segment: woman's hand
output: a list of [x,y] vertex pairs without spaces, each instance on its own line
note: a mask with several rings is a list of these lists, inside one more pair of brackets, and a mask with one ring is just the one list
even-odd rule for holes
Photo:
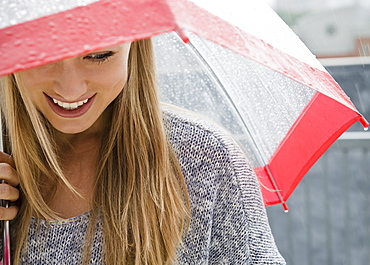
[[[19,197],[19,190],[15,187],[19,185],[19,179],[15,167],[14,159],[9,155],[0,151],[0,180],[2,180],[6,183],[0,183],[0,200],[7,200],[11,202],[15,202]],[[0,220],[11,220],[15,218],[18,212],[18,207],[14,206],[8,206],[10,208],[0,207]]]

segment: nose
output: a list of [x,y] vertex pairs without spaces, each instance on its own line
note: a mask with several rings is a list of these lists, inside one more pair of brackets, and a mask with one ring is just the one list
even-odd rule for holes
[[78,65],[78,63],[73,59],[67,59],[60,61],[56,63],[57,73],[53,83],[54,88],[54,92],[65,100],[72,102],[79,100],[86,94],[87,90],[87,81],[84,76],[83,72]]

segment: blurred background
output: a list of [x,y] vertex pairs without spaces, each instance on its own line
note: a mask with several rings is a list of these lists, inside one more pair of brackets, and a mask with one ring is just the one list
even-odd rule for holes
[[[293,194],[288,202],[290,210],[286,215],[280,205],[268,207],[267,209],[274,236],[278,246],[288,264],[309,265],[313,264],[328,265],[361,265],[370,264],[370,132],[365,132],[360,124],[355,124],[337,140],[310,170]],[[370,0],[266,0],[269,4],[300,38],[325,67],[351,99],[361,113],[370,121]]]

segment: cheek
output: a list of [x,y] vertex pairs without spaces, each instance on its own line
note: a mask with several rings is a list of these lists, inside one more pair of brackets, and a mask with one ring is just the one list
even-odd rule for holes
[[28,70],[20,72],[16,75],[16,77],[17,81],[21,83],[22,83],[24,89],[27,89],[31,87],[35,87],[37,81],[35,80],[40,80],[40,79],[36,72],[32,70]]
[[21,95],[21,96],[25,102],[30,100],[30,102],[34,102],[35,98],[37,97],[38,93],[37,94],[38,82],[35,80],[41,80],[37,78],[37,74],[36,76],[33,71],[25,71],[18,73],[15,75],[17,82],[19,86],[19,91]]
[[119,64],[113,64],[108,67],[110,68],[105,70],[107,71],[101,71],[105,73],[103,77],[101,74],[99,79],[97,75],[95,77],[104,89],[108,91],[105,92],[109,92],[109,90],[111,90],[119,93],[123,88],[126,83],[127,79],[127,68],[125,64],[121,63]]
[[31,69],[19,72],[16,75],[17,82],[19,83],[19,89],[22,97],[25,102],[29,100],[34,104],[38,105],[40,108],[40,103],[45,98],[42,92],[48,89],[52,86],[52,82],[50,80],[50,73],[46,73],[39,68],[34,68],[36,69]]

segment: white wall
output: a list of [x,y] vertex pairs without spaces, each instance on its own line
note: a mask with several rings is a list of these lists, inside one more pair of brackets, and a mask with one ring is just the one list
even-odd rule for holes
[[370,0],[265,0],[270,2],[272,7],[277,11],[284,11],[299,12],[310,11],[321,10],[331,8],[338,8],[347,6],[351,6],[356,4],[367,7],[370,7]]
[[341,56],[356,53],[356,40],[360,37],[370,37],[370,10],[356,6],[351,7],[336,9],[330,9],[323,11],[311,13],[306,15],[299,19],[293,29],[296,33],[313,53],[318,56]]

